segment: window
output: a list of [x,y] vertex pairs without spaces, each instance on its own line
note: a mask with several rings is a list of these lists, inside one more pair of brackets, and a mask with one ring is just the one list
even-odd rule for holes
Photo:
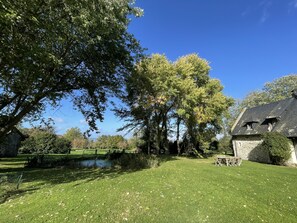
[[273,124],[269,122],[268,125],[268,131],[271,132],[273,127]]
[[252,123],[248,123],[246,124],[247,130],[252,130],[253,128]]
[[247,131],[253,130],[257,128],[259,121],[260,120],[250,117],[252,118],[248,118],[243,124],[243,127],[245,127]]
[[263,124],[267,125],[267,129],[270,133],[274,127],[275,126],[277,122],[277,118],[266,118]]

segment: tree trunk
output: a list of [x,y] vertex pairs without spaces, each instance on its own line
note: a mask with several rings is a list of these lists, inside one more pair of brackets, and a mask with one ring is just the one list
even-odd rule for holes
[[180,124],[181,120],[179,116],[177,119],[177,134],[176,138],[177,146],[178,155],[181,155],[181,151],[179,143],[180,131]]
[[146,130],[148,135],[147,148],[148,151],[147,152],[149,156],[151,152],[151,136],[150,127],[149,120],[145,121],[147,122],[146,127],[147,129]]
[[156,144],[157,154],[161,154],[160,153],[161,145],[160,147],[161,141],[161,130],[159,125],[158,123],[157,131],[156,140]]
[[163,145],[165,152],[165,154],[169,154],[169,149],[168,134],[167,118],[167,115],[164,115],[163,118],[163,130],[162,128],[163,134]]
[[27,114],[33,110],[35,105],[38,104],[42,97],[38,98],[35,98],[35,100],[23,108],[17,115],[12,117],[8,117],[9,120],[5,121],[1,121],[0,119],[1,126],[0,127],[0,141],[3,140],[7,133],[15,127]]

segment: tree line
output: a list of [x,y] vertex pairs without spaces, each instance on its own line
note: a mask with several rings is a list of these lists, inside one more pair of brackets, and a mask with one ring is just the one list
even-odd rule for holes
[[21,129],[22,133],[28,137],[21,143],[21,146],[19,152],[26,154],[37,154],[60,153],[65,154],[70,152],[71,150],[84,149],[92,149],[115,150],[135,150],[140,142],[138,139],[133,137],[127,140],[123,136],[119,135],[100,135],[97,139],[93,140],[85,137],[81,130],[77,127],[68,129],[63,135],[57,135],[52,127],[47,126],[47,127],[32,128],[28,129],[24,128]]

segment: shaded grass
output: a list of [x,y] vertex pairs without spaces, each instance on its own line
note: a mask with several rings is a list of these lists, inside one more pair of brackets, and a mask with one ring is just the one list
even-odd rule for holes
[[166,158],[160,167],[156,168],[137,171],[124,171],[109,169],[105,170],[95,169],[32,169],[24,171],[24,182],[21,186],[22,193],[12,197],[0,206],[0,222],[296,222],[297,216],[297,169],[293,168],[273,166],[249,162],[243,162],[242,167],[217,167],[212,164],[212,159],[203,160],[180,158]]

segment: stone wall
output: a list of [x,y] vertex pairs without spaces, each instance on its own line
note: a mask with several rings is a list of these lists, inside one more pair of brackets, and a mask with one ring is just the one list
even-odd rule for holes
[[288,161],[287,163],[290,164],[297,164],[297,139],[292,139],[292,144],[290,145],[292,153],[291,151],[291,157]]
[[[261,136],[237,136],[232,139],[233,148],[235,156],[241,157],[243,160],[247,160],[265,163],[271,163],[271,160],[270,160],[268,151],[265,151],[259,148],[259,145],[262,141],[260,137]],[[297,139],[293,140],[290,146],[292,152],[291,157],[288,161],[287,164],[297,164]]]
[[258,136],[238,136],[233,138],[232,142],[235,156],[241,157],[242,159],[247,160],[253,161],[266,163],[270,163],[271,162],[269,156],[268,151],[264,151],[259,148],[258,146],[262,141],[260,137]]

